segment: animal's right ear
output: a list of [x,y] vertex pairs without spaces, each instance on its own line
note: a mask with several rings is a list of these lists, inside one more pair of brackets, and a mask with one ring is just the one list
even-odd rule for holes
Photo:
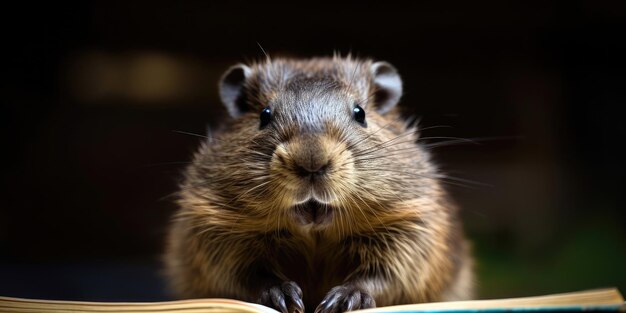
[[219,86],[219,92],[222,102],[231,116],[235,118],[240,116],[248,110],[247,100],[245,98],[245,85],[247,78],[249,78],[252,70],[247,66],[243,64],[238,64],[228,69],[221,79]]
[[375,87],[376,88],[374,96],[374,100],[376,109],[379,113],[384,114],[393,108],[399,101],[402,95],[402,81],[396,69],[390,64],[386,62],[377,62],[372,64],[370,69],[372,74]]

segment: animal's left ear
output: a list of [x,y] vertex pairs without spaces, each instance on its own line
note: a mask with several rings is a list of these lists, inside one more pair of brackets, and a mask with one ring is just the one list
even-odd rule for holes
[[396,69],[390,64],[386,62],[376,62],[371,65],[370,70],[373,78],[374,88],[374,102],[375,108],[379,113],[384,114],[393,108],[399,101],[402,95],[402,81]]
[[238,64],[228,69],[221,79],[219,85],[219,93],[223,104],[231,116],[231,117],[236,118],[242,115],[250,109],[245,98],[245,92],[244,88],[246,81],[250,76],[251,70],[249,67],[243,64]]

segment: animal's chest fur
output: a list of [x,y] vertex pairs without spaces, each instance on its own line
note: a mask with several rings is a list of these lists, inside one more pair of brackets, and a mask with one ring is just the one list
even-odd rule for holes
[[332,288],[343,283],[350,273],[354,272],[360,261],[349,253],[349,248],[341,241],[331,241],[320,236],[294,237],[290,240],[281,244],[277,247],[276,262],[279,275],[283,275],[287,279],[294,281],[301,287],[304,295],[304,302],[307,307],[314,306],[320,303],[326,293]]

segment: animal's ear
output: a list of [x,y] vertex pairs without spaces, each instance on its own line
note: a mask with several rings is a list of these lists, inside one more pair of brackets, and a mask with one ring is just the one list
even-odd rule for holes
[[402,95],[402,81],[396,69],[390,64],[386,62],[376,62],[371,65],[370,69],[373,78],[374,86],[374,104],[377,111],[382,114],[386,113],[394,107],[399,101]]
[[228,69],[221,79],[219,85],[219,93],[223,104],[231,116],[236,118],[240,116],[248,110],[247,100],[245,98],[245,85],[247,78],[249,78],[251,71],[249,67],[243,64],[238,64]]

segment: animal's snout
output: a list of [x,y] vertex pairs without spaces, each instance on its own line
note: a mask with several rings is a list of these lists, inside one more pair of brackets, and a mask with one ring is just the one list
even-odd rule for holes
[[[277,183],[292,196],[292,205],[300,204],[309,200],[315,200],[315,203],[322,203],[327,204],[336,202],[341,191],[346,181],[352,180],[354,176],[354,164],[349,150],[345,144],[332,137],[325,134],[305,134],[292,137],[288,141],[278,144],[274,152],[270,166],[271,173]],[[308,212],[313,212],[315,217],[317,210],[304,210]]]
[[302,177],[312,177],[325,175],[328,171],[330,164],[329,156],[326,147],[320,142],[319,138],[313,137],[305,137],[293,142],[291,151],[293,160],[293,165],[292,169],[297,176]]

